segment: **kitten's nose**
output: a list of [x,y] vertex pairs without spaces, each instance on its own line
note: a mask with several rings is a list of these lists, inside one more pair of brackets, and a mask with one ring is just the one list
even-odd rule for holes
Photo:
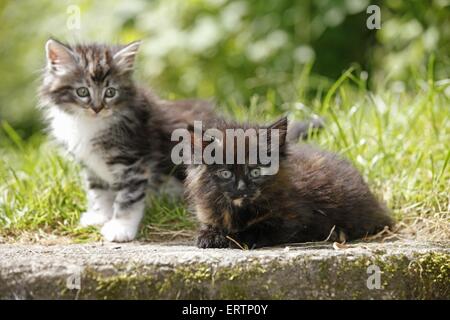
[[237,190],[241,191],[246,190],[246,185],[245,183],[242,179],[238,181],[238,183]]
[[103,105],[99,105],[97,106],[91,106],[91,108],[97,115],[104,107]]

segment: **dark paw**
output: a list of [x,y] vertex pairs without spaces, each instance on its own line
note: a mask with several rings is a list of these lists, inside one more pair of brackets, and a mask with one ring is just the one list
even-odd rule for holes
[[198,235],[196,242],[197,247],[202,248],[228,248],[230,244],[229,241],[224,234],[219,231],[215,230],[208,229],[206,230],[201,230]]

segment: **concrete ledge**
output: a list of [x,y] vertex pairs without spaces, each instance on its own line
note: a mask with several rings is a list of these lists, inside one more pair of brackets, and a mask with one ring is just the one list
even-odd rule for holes
[[450,299],[450,242],[423,243],[402,241],[387,243],[355,243],[344,249],[337,250],[327,243],[306,244],[294,247],[247,251],[224,249],[201,250],[189,245],[136,243],[122,244],[84,244],[45,246],[0,244],[0,299],[40,299],[44,298],[85,299],[294,299]]

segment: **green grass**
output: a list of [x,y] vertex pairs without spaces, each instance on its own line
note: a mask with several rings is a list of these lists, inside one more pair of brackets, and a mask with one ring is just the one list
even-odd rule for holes
[[[401,236],[433,240],[450,239],[450,104],[445,92],[448,81],[434,82],[430,74],[427,80],[417,80],[417,89],[412,92],[395,92],[389,89],[379,90],[375,93],[366,90],[365,85],[350,69],[326,92],[319,92],[314,98],[308,98],[303,84],[307,79],[304,74],[300,77],[297,94],[292,103],[280,103],[282,88],[271,90],[266,96],[254,97],[248,106],[240,106],[232,101],[223,104],[223,109],[241,119],[271,120],[287,112],[291,118],[301,119],[316,114],[326,119],[326,127],[319,135],[312,137],[311,142],[337,152],[350,159],[361,171],[372,187],[375,193],[385,200],[402,228]],[[100,240],[100,236],[96,228],[80,228],[77,223],[81,212],[85,209],[85,199],[78,166],[61,155],[53,145],[48,142],[41,132],[24,141],[7,123],[2,123],[0,138],[0,241],[43,241],[47,239],[67,239],[71,241],[83,241]],[[178,237],[190,237],[196,226],[195,220],[181,201],[168,196],[160,196],[151,198],[140,236],[140,240],[157,240]]]

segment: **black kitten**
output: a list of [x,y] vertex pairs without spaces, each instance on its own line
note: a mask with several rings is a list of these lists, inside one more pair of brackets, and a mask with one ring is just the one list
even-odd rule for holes
[[[389,215],[386,207],[375,198],[359,173],[349,162],[330,152],[322,151],[307,145],[296,146],[286,144],[287,120],[284,118],[266,128],[280,130],[280,156],[278,173],[271,175],[265,175],[266,167],[260,164],[252,165],[248,163],[229,165],[225,164],[199,165],[189,165],[186,183],[186,190],[191,203],[202,226],[197,239],[197,245],[202,248],[235,247],[234,242],[229,240],[230,237],[242,245],[254,248],[285,243],[331,240],[354,240],[380,231],[386,226],[393,226],[394,222]],[[226,129],[246,128],[236,124],[224,123],[217,128],[226,136]],[[259,140],[264,139],[258,135]]]

